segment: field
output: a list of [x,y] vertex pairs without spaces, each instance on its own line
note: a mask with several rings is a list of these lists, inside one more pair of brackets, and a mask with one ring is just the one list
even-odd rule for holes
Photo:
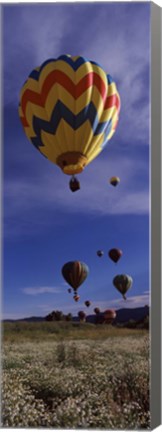
[[150,429],[149,394],[149,333],[145,330],[118,329],[109,325],[96,325],[85,323],[64,323],[48,322],[34,323],[20,322],[20,323],[4,323],[2,346],[3,350],[2,422],[3,427],[63,428],[124,429]]

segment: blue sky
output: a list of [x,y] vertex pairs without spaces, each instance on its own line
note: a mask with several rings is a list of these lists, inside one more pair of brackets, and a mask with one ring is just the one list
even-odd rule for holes
[[[31,315],[44,316],[52,310],[57,309],[75,314],[84,307],[84,302],[87,298],[93,302],[89,313],[97,306],[104,310],[109,307],[134,307],[148,304],[149,300],[149,158],[150,124],[149,120],[150,106],[149,79],[150,53],[150,3],[105,3],[27,4],[3,5],[3,172],[3,310],[5,318],[18,318]],[[63,53],[74,55],[82,55],[99,63],[116,81],[121,100],[121,110],[119,122],[116,132],[105,149],[78,177],[81,183],[81,190],[73,194],[68,187],[69,177],[62,174],[61,170],[43,157],[26,138],[18,116],[19,93],[23,83],[32,69],[51,57],[56,58]],[[90,270],[88,278],[79,289],[80,303],[75,303],[71,295],[67,293],[67,286],[60,271],[64,263],[72,260],[80,260],[86,262]],[[126,303],[112,285],[113,276],[126,273],[132,276],[134,281]],[[123,256],[117,265],[110,261],[107,252],[113,247],[118,247],[123,250]],[[122,180],[117,188],[110,187],[108,179],[116,174]],[[104,257],[98,258],[96,254],[97,249],[104,249]]]

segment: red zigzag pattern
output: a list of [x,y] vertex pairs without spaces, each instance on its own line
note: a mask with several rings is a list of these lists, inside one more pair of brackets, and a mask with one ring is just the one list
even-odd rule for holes
[[[120,102],[118,97],[116,94],[106,97],[107,94],[105,85],[103,81],[99,75],[94,72],[92,72],[83,77],[76,86],[69,77],[63,72],[56,70],[50,73],[46,78],[43,84],[42,90],[41,94],[40,94],[29,89],[25,91],[22,97],[21,106],[24,116],[25,117],[26,106],[29,101],[37,105],[44,107],[47,96],[52,86],[56,83],[61,85],[72,95],[75,100],[81,96],[91,85],[95,85],[98,89],[100,93],[105,104],[105,110],[113,106],[119,107]],[[21,118],[24,127],[29,126],[25,118]]]

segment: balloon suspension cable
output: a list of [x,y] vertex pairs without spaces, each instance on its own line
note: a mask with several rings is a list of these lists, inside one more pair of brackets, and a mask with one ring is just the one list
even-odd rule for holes
[[127,300],[126,296],[124,294],[123,296],[124,300]]
[[73,174],[69,183],[69,187],[72,192],[74,192],[80,189],[80,183],[77,178],[76,178]]

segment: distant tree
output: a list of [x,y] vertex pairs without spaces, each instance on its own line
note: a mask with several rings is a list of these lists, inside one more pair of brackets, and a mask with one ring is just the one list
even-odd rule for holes
[[145,329],[149,329],[149,316],[147,315],[144,319],[144,327]]
[[72,321],[73,317],[71,313],[69,313],[65,316],[65,320],[68,321]]
[[95,320],[95,324],[103,324],[104,322],[104,317],[103,313],[100,313],[100,312],[96,314]]
[[147,316],[149,315],[145,316],[143,320],[138,323],[137,327],[141,329],[144,329],[149,330],[149,316]]
[[58,310],[54,311],[53,311],[45,317],[45,320],[48,321],[60,321],[64,319],[64,315],[63,315],[62,311],[56,311]]
[[46,321],[54,321],[54,317],[53,313],[49,313],[51,314],[48,314],[45,318]]
[[131,329],[136,328],[137,324],[137,322],[135,320],[131,319],[126,323],[126,327],[129,328],[133,328]]
[[62,311],[57,311],[59,310],[55,311],[55,320],[57,321],[59,321],[63,320],[64,317]]

